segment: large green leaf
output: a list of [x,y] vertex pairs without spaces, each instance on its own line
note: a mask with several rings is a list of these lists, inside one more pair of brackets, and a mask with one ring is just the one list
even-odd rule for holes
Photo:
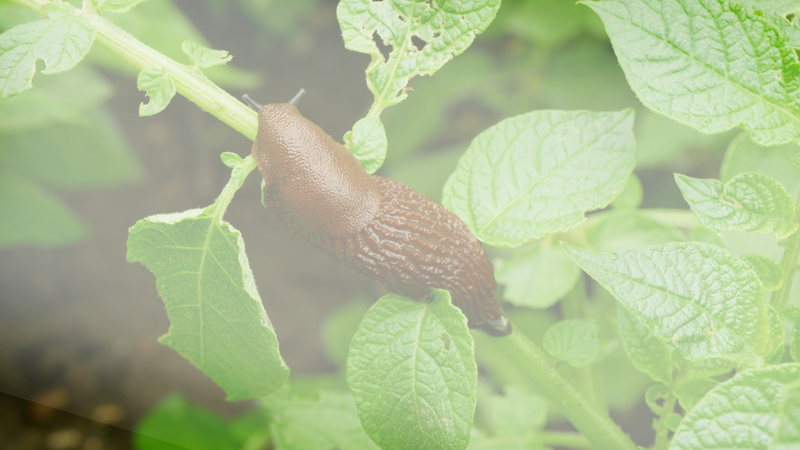
[[656,337],[665,343],[674,346],[684,358],[693,361],[716,357],[722,357],[746,366],[757,367],[764,365],[763,357],[772,351],[770,340],[766,293],[756,274],[743,262],[726,250],[710,244],[693,242],[659,245],[607,254],[600,254],[562,243],[572,259],[604,287],[611,292],[630,313]]
[[587,2],[601,17],[629,83],[640,100],[649,108],[707,134],[718,133],[738,126],[748,130],[753,140],[762,145],[775,145],[800,141],[800,97],[798,90],[800,67],[794,50],[780,31],[780,16],[747,8],[736,2],[725,0],[611,0]]
[[87,226],[78,218],[59,200],[52,196],[35,183],[12,172],[0,171],[0,208],[3,212],[0,216],[0,247],[26,245],[55,246],[69,244],[88,236]]
[[351,343],[347,366],[347,380],[355,398],[361,422],[368,435],[383,449],[463,449],[468,443],[476,403],[477,369],[474,357],[474,344],[464,314],[452,305],[448,291],[437,290],[432,293],[433,302],[416,302],[395,294],[385,295],[368,311]]
[[[500,0],[451,0],[444,2],[437,1],[411,0],[402,2],[361,0],[342,0],[337,7],[337,15],[346,47],[351,50],[371,55],[372,60],[366,71],[368,86],[375,96],[375,107],[379,110],[402,101],[407,96],[406,89],[409,79],[417,75],[431,75],[456,55],[461,53],[469,47],[477,35],[491,23],[500,5]],[[391,48],[388,58],[384,57],[375,39],[374,34],[386,46]]]
[[769,176],[756,172],[745,172],[734,177],[724,184],[715,179],[698,179],[675,173],[675,180],[689,206],[703,225],[717,233],[729,230],[751,231],[774,234],[779,238],[786,238],[799,228],[795,220],[795,207],[793,198],[779,182]]
[[219,203],[204,209],[197,209],[179,213],[152,216],[138,221],[129,231],[127,258],[129,262],[140,262],[154,273],[159,293],[165,304],[171,323],[169,332],[158,341],[177,351],[224,389],[230,401],[265,396],[276,390],[288,379],[289,371],[279,354],[277,338],[261,302],[245,252],[240,232],[219,217]]
[[783,364],[760,369],[744,371],[713,389],[704,396],[684,418],[676,431],[670,446],[670,450],[721,450],[736,449],[763,450],[779,448],[797,448],[797,440],[793,447],[777,447],[773,441],[773,436],[780,426],[790,421],[792,413],[796,419],[797,411],[786,410],[785,401],[790,398],[794,399],[794,390],[787,389],[800,378],[800,364]]
[[474,140],[445,185],[443,203],[460,217],[480,240],[495,246],[518,246],[549,233],[571,229],[585,221],[585,211],[606,207],[624,187],[635,163],[635,144],[633,136],[633,109],[612,113],[596,113],[585,111],[537,111],[507,119],[481,133]]

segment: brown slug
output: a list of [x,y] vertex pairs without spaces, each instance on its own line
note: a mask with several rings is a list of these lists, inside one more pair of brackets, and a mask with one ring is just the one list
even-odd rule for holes
[[456,215],[402,183],[367,173],[352,154],[313,123],[300,114],[295,104],[304,90],[288,103],[260,105],[244,97],[258,112],[259,127],[252,154],[265,181],[263,192],[264,203],[278,219],[300,237],[351,268],[378,281],[389,290],[416,300],[424,300],[434,288],[447,289],[451,294],[453,304],[463,311],[471,328],[479,328],[494,336],[504,336],[511,332],[512,326],[501,311],[495,294],[496,285],[491,264],[479,242]]

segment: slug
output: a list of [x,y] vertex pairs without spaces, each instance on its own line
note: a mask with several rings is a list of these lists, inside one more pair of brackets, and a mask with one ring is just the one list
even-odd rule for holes
[[299,113],[295,103],[305,91],[301,90],[289,103],[258,105],[245,95],[245,99],[258,111],[258,133],[251,150],[264,181],[263,198],[265,206],[296,235],[356,271],[378,281],[390,291],[417,300],[425,300],[434,288],[446,289],[451,293],[452,303],[463,311],[471,328],[479,328],[494,336],[508,335],[513,328],[501,311],[495,294],[496,285],[491,264],[479,242],[456,215],[404,184],[367,173],[348,150]]

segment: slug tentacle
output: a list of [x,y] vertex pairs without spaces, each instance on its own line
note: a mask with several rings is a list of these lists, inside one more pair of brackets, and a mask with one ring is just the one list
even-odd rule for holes
[[501,311],[495,295],[496,285],[491,264],[480,244],[465,225],[456,215],[404,184],[366,173],[349,151],[314,124],[301,116],[293,104],[268,104],[259,109],[259,132],[251,151],[265,180],[263,195],[265,205],[298,236],[349,267],[378,281],[391,291],[418,300],[426,299],[432,289],[441,288],[450,291],[453,303],[463,311],[470,327],[477,327],[497,337],[511,333],[511,325]]

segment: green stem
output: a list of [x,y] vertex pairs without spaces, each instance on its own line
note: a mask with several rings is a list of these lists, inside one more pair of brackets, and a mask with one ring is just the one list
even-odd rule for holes
[[503,354],[521,370],[537,387],[537,391],[558,407],[559,409],[583,436],[598,450],[637,450],[637,446],[611,419],[605,412],[573,386],[554,366],[540,349],[515,328],[511,335],[506,337],[489,339],[490,344],[499,352]]
[[[167,57],[141,42],[134,37],[103,17],[88,9],[80,10],[75,9],[75,14],[89,21],[96,29],[96,41],[124,60],[140,70],[149,67],[159,67],[172,77],[179,93],[225,123],[254,141],[257,131],[257,113],[210,81],[201,73],[197,73],[190,67],[179,63]],[[42,15],[47,16],[47,8],[50,0],[11,0],[16,3]]]
[[677,403],[677,398],[674,393],[674,389],[671,389],[669,394],[665,400],[658,417],[653,426],[656,433],[654,450],[667,450],[669,443],[669,430],[666,424],[666,417],[670,414],[674,412],[674,409]]
[[[584,276],[580,276],[576,284],[573,288],[561,301],[562,316],[566,319],[586,319],[588,316],[587,312],[588,308],[588,301],[585,288]],[[575,369],[576,373],[576,381],[582,392],[586,394],[594,403],[605,410],[605,403],[600,392],[598,375],[591,365],[588,365],[583,367]]]
[[[781,262],[781,266],[784,273],[784,282],[780,289],[774,292],[771,297],[771,303],[780,313],[786,306],[790,296],[795,275],[798,269],[798,264],[800,261],[800,229],[787,239],[788,246],[784,251]],[[796,211],[800,211],[800,193],[798,193],[796,203]]]
[[570,432],[560,432],[544,431],[537,436],[536,442],[543,446],[554,447],[562,447],[585,450],[590,450],[593,448],[590,442],[583,436],[579,434]]

